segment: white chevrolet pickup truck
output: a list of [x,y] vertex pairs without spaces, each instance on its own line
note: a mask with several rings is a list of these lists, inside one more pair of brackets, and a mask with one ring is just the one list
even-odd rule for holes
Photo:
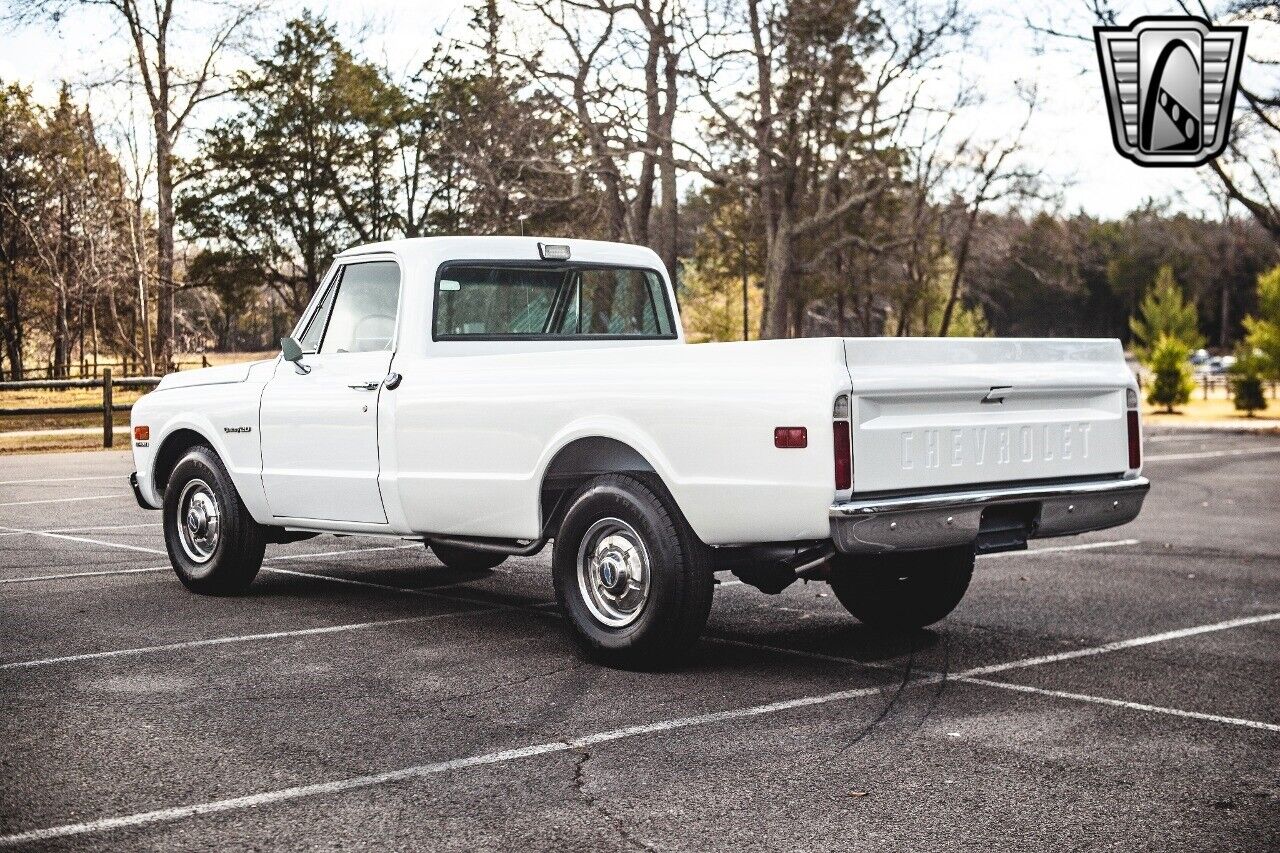
[[341,253],[276,359],[171,374],[133,407],[134,490],[140,506],[161,510],[168,551],[180,581],[197,593],[243,592],[258,572],[266,546],[323,533],[376,534],[423,542],[450,568],[484,572],[512,555],[533,555],[553,540],[553,581],[573,636],[587,653],[613,665],[650,666],[678,655],[696,641],[708,616],[718,570],[772,594],[800,578],[825,580],[850,613],[874,627],[914,628],[942,619],[960,602],[979,554],[1024,548],[1031,538],[1070,535],[1124,524],[1138,515],[1149,484],[1142,476],[1137,388],[1116,340],[838,338],[685,345],[672,286],[656,254],[642,247],[589,241],[490,237],[410,239],[364,246]]

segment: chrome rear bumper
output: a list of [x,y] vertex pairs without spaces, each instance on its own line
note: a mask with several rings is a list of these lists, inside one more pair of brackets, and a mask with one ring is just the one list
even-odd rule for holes
[[833,504],[830,513],[831,536],[838,550],[847,553],[877,553],[896,550],[921,550],[976,543],[991,529],[997,518],[1025,518],[1025,539],[1070,535],[1122,525],[1136,518],[1151,484],[1145,477],[1064,484],[993,487],[935,494],[859,499]]

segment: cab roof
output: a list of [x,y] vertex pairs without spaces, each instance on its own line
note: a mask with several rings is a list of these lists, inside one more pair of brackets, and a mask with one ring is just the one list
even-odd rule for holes
[[623,243],[558,237],[520,236],[439,236],[419,238],[406,238],[361,245],[347,249],[338,255],[338,259],[347,259],[362,255],[382,253],[394,254],[405,263],[427,262],[434,263],[455,260],[525,260],[543,263],[538,244],[567,245],[570,250],[569,262],[578,261],[642,266],[664,272],[661,260],[655,252],[647,247]]

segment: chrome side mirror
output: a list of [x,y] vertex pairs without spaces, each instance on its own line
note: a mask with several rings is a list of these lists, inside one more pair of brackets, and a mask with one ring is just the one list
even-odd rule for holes
[[301,361],[304,354],[300,345],[295,339],[290,336],[286,336],[280,340],[284,360],[293,364],[296,371],[300,374],[309,374],[312,368]]

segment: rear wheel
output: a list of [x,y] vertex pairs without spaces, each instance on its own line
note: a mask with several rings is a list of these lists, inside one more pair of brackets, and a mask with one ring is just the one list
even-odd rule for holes
[[445,545],[433,542],[428,545],[437,558],[447,567],[453,570],[467,572],[484,571],[492,569],[504,562],[509,555],[464,547]]
[[555,588],[576,642],[588,655],[607,664],[635,668],[651,668],[673,662],[695,643],[705,624],[711,606],[714,578],[706,549],[674,508],[670,507],[659,492],[637,478],[624,475],[604,475],[585,484],[571,500],[554,542],[553,565]]
[[166,485],[163,508],[163,522],[167,550],[176,573],[183,584],[193,592],[215,595],[238,594],[248,588],[261,566],[265,548],[264,530],[248,513],[217,454],[207,446],[195,446],[174,467]]
[[960,602],[969,586],[976,555],[970,545],[954,548],[885,554],[868,557],[839,556],[832,568],[830,584],[837,598],[851,614],[869,626],[888,629],[914,629],[937,622],[949,614]]

